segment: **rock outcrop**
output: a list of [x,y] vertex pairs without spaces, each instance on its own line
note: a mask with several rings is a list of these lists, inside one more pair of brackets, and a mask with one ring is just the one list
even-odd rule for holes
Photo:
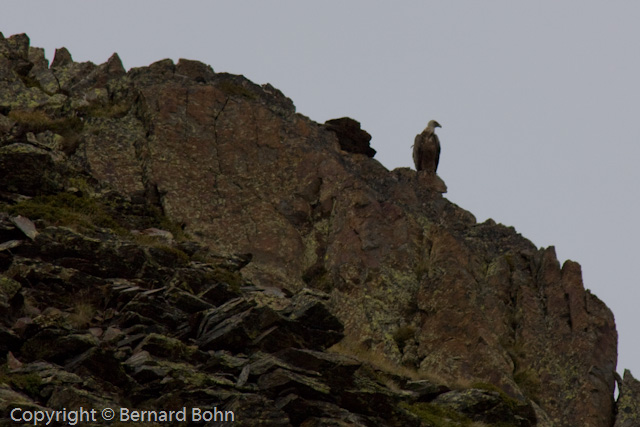
[[[473,215],[443,198],[444,182],[426,181],[409,169],[387,170],[374,159],[368,136],[351,118],[319,124],[297,113],[291,100],[270,85],[258,86],[242,77],[218,72],[194,60],[162,61],[126,72],[115,53],[105,64],[75,63],[67,49],[58,49],[50,68],[41,49],[33,48],[24,34],[0,39],[0,207],[0,256],[2,323],[0,330],[0,355],[8,360],[1,370],[0,412],[20,404],[32,407],[110,406],[161,409],[184,406],[221,407],[234,412],[243,425],[370,425],[468,425],[473,421],[502,425],[611,426],[615,420],[614,388],[618,338],[612,312],[583,286],[579,264],[568,260],[561,267],[552,248],[539,249],[512,229],[489,220],[478,225]],[[15,222],[18,215],[33,221],[37,234],[29,237]]]
[[344,117],[342,118],[329,120],[325,122],[325,126],[330,130],[336,133],[341,149],[348,152],[358,154],[364,154],[372,158],[375,156],[376,152],[370,145],[371,135],[367,132],[361,129],[360,123],[348,117]]
[[631,427],[640,425],[640,382],[633,377],[630,371],[625,370],[623,378],[618,377],[619,396],[617,402],[617,413],[615,425],[614,427]]

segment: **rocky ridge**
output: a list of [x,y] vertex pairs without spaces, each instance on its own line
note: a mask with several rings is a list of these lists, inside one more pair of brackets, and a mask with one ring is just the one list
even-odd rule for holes
[[[504,425],[611,426],[615,420],[614,386],[617,337],[613,315],[603,303],[583,287],[579,265],[571,260],[560,266],[552,248],[538,249],[511,228],[489,221],[478,225],[472,215],[442,197],[446,188],[440,179],[403,169],[388,171],[374,159],[368,136],[353,119],[341,119],[320,125],[295,112],[294,103],[270,85],[258,86],[240,76],[216,72],[195,60],[163,61],[127,72],[115,53],[105,64],[75,63],[67,49],[58,49],[50,67],[42,49],[31,47],[25,34],[0,39],[0,198],[0,259],[2,316],[0,354],[7,357],[0,374],[0,412],[15,407],[59,408],[76,406],[149,408],[218,407],[233,411],[241,425]],[[621,394],[619,408],[629,408],[627,392]]]

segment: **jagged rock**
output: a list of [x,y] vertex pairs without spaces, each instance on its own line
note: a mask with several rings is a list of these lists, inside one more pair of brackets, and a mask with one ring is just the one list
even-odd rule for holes
[[634,378],[629,370],[625,370],[623,378],[618,377],[619,395],[616,404],[617,415],[614,427],[631,427],[640,425],[640,382]]
[[307,426],[341,426],[364,425],[371,424],[365,418],[352,413],[332,403],[305,399],[295,394],[290,394],[275,401],[276,408],[286,411],[294,425]]
[[[0,55],[10,61],[10,68],[19,76],[26,76],[33,65],[28,59],[29,44],[30,42],[28,36],[25,34],[17,34],[6,39],[2,36],[0,36]],[[9,73],[4,74],[9,76]]]
[[415,399],[418,401],[430,402],[438,396],[442,394],[450,391],[449,387],[445,386],[445,385],[433,383],[432,381],[426,380],[418,380],[414,381],[410,381],[405,385],[404,389],[411,391],[416,395]]
[[[100,88],[105,87],[110,80],[119,78],[124,76],[126,73],[120,58],[116,52],[107,61],[107,62],[99,66],[89,74],[82,84],[88,88]],[[87,90],[82,87],[76,85],[75,90]]]
[[138,352],[125,361],[124,364],[133,368],[137,368],[146,364],[155,364],[154,360],[148,352],[143,350]]
[[297,367],[314,372],[322,372],[326,378],[327,384],[333,388],[349,386],[348,382],[363,363],[354,358],[338,354],[305,349],[289,348],[277,353],[277,358]]
[[174,288],[167,291],[167,296],[174,306],[187,313],[196,313],[212,309],[213,305],[201,298],[188,292],[179,290]]
[[[91,62],[76,63],[71,60],[71,56],[65,48],[57,50],[53,61],[50,68],[58,81],[61,93],[65,94],[78,95],[84,92],[87,88],[92,87],[91,76],[98,67]],[[77,106],[84,106],[84,103],[76,103]],[[58,53],[60,50],[60,61]]]
[[305,369],[286,362],[270,354],[256,353],[252,356],[252,360],[249,366],[251,375],[258,377],[278,369],[282,369],[308,376],[317,376],[318,372]]
[[352,412],[360,413],[376,417],[380,416],[386,418],[391,417],[396,410],[398,401],[401,401],[401,396],[395,392],[382,386],[371,378],[363,376],[357,376],[354,385],[350,388],[346,390],[340,395],[339,402],[340,406],[345,408]]
[[14,108],[28,109],[44,105],[48,102],[49,96],[45,93],[35,87],[28,87],[23,80],[33,65],[27,59],[19,57],[7,47],[7,39],[0,39],[0,111],[7,112]]
[[330,388],[316,379],[287,370],[279,368],[263,375],[258,378],[258,385],[262,390],[266,390],[270,395],[275,396],[279,395],[283,391],[293,390],[299,395],[314,399],[328,399],[330,396]]
[[235,356],[229,352],[222,350],[220,351],[208,351],[209,356],[207,360],[203,365],[203,369],[208,372],[227,372],[240,374],[248,362],[248,358]]
[[169,366],[161,366],[147,351],[140,351],[125,361],[124,364],[129,370],[134,379],[140,384],[144,384],[156,381],[160,381],[168,375],[171,369]]
[[28,60],[32,63],[34,68],[40,69],[49,68],[49,61],[45,56],[45,52],[44,48],[32,47],[34,46],[28,46]]
[[54,58],[51,64],[51,68],[63,67],[71,65],[73,62],[72,57],[69,51],[64,47],[55,50]]
[[30,47],[29,52],[29,59],[34,65],[30,71],[28,76],[31,80],[36,82],[41,87],[43,92],[53,95],[59,92],[60,88],[59,83],[52,69],[50,69],[48,61],[44,55],[44,49],[38,48]]
[[208,83],[214,80],[215,74],[211,67],[200,62],[181,58],[176,65],[175,73],[179,75],[183,75],[200,83]]
[[28,59],[29,46],[30,42],[29,38],[26,34],[22,33],[11,36],[7,40],[6,38],[6,43],[11,53],[14,58]]
[[180,326],[187,322],[188,315],[170,304],[165,298],[159,295],[150,294],[146,291],[135,296],[132,300],[122,307],[123,319],[121,323],[121,327],[131,326],[137,324],[147,325],[147,333],[157,330],[161,325],[174,331],[179,330]]
[[[540,425],[609,427],[614,421],[613,394],[617,336],[611,311],[583,286],[579,264],[569,261],[560,267],[553,248],[539,249],[510,228],[490,221],[478,225],[473,215],[443,198],[445,183],[405,168],[389,171],[367,156],[350,155],[348,151],[370,153],[369,136],[352,120],[320,125],[295,112],[294,103],[270,85],[257,86],[242,76],[219,73],[196,61],[162,61],[126,72],[116,54],[100,65],[75,63],[66,49],[59,49],[49,68],[41,50],[29,46],[28,37],[21,35],[0,41],[0,211],[0,274],[20,284],[2,291],[0,318],[0,361],[10,352],[27,367],[46,359],[87,376],[86,383],[70,384],[55,380],[27,397],[29,404],[42,406],[87,400],[96,406],[112,398],[151,406],[173,402],[215,402],[243,413],[242,425],[258,420],[275,425],[330,425],[342,416],[367,425],[421,425],[421,410],[440,408],[434,401],[456,394],[441,387],[461,382],[490,384],[501,390],[480,395],[482,401],[496,403],[496,423],[533,422],[528,412],[502,410],[505,395],[535,411]],[[342,348],[418,372],[385,374],[323,351],[343,338]],[[9,219],[19,214],[33,220],[40,234],[27,240]],[[125,231],[153,228],[172,232],[173,241],[153,242]],[[442,379],[442,384],[410,383],[424,374]],[[463,405],[450,409],[467,421],[475,415]],[[331,395],[308,393],[316,383],[331,389]],[[115,386],[105,373],[122,367],[125,376],[115,373]],[[130,374],[135,392],[122,391]],[[66,215],[55,215],[62,199]],[[456,390],[459,399],[475,392]],[[350,137],[355,146],[341,146]]]
[[[284,318],[269,307],[249,307],[242,311],[227,317],[225,313],[232,313],[228,309],[235,311],[240,307],[247,307],[248,303],[237,302],[236,304],[227,303],[218,310],[214,309],[212,313],[204,319],[199,329],[198,344],[204,349],[229,349],[238,351],[242,348],[250,347],[255,338],[259,338],[261,333],[275,325],[285,323]],[[218,322],[216,321],[224,315],[224,320]]]
[[511,420],[514,426],[528,427],[537,425],[535,413],[532,407],[522,402],[517,401],[495,391],[482,390],[478,389],[469,389],[461,391],[451,391],[440,395],[432,402],[436,404],[453,409],[475,421],[490,423],[498,423],[504,420]]
[[291,319],[305,322],[311,325],[317,325],[324,328],[337,331],[342,331],[343,327],[341,322],[328,310],[326,302],[329,298],[329,295],[316,291],[305,290],[295,295],[292,300],[291,306],[285,310],[289,314]]
[[371,139],[371,135],[362,129],[360,123],[348,117],[336,119],[325,121],[325,127],[336,134],[342,150],[353,153],[360,154],[364,154],[369,157],[373,158],[377,151],[370,147],[369,143]]

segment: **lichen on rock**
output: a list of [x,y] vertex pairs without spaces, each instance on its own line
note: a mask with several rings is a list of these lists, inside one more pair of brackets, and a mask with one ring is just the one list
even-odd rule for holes
[[[260,420],[269,425],[469,425],[473,422],[505,425],[608,426],[615,421],[614,387],[618,339],[611,311],[583,286],[579,264],[569,261],[560,266],[553,248],[538,248],[512,228],[489,220],[479,225],[472,214],[442,197],[447,187],[439,177],[420,175],[406,168],[389,171],[374,159],[368,135],[353,118],[319,124],[297,113],[292,101],[271,85],[259,85],[193,60],[163,61],[126,71],[116,53],[101,65],[74,62],[67,49],[58,49],[50,67],[41,49],[31,47],[25,34],[0,39],[0,355],[15,358],[0,367],[0,412],[4,417],[13,404],[49,409],[69,405],[151,408],[217,405],[236,412],[240,426]],[[628,398],[634,382],[625,375],[617,407],[620,426],[636,414]],[[10,219],[20,214],[34,223],[38,234],[29,239]]]

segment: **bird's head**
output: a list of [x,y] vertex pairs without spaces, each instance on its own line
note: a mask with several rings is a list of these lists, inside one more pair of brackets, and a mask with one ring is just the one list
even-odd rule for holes
[[430,120],[428,124],[428,127],[432,128],[441,127],[443,127],[435,120]]

